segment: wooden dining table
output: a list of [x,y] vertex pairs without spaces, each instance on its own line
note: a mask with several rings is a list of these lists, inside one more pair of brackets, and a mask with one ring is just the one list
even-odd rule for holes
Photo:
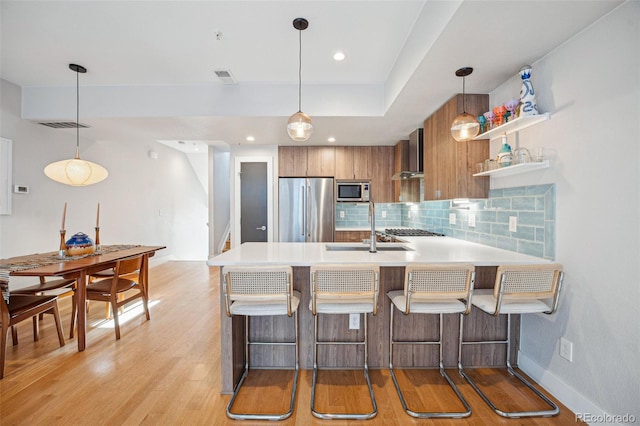
[[[84,351],[86,347],[86,309],[82,308],[86,305],[86,286],[89,275],[115,267],[117,261],[128,257],[142,255],[142,263],[140,271],[140,284],[148,297],[148,274],[149,258],[155,255],[155,252],[165,248],[165,246],[125,246],[121,250],[119,246],[103,246],[104,252],[83,257],[59,259],[59,262],[51,263],[41,266],[12,269],[9,276],[51,277],[55,276],[75,279],[76,283],[77,317],[77,337],[78,351]],[[35,254],[0,260],[0,265],[8,265],[27,264],[31,261],[36,265],[42,258],[55,258],[57,253]]]

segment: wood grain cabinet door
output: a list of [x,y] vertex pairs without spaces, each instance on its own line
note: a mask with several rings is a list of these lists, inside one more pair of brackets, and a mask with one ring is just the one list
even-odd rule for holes
[[[489,155],[489,145],[487,140],[460,142],[454,140],[450,133],[450,126],[455,117],[463,112],[463,103],[462,94],[453,97],[438,110],[425,120],[424,125],[424,200],[443,200],[457,198],[484,198],[488,197],[489,182],[487,178],[471,176],[475,173],[475,164],[484,161]],[[478,116],[488,110],[488,95],[466,95],[464,107],[468,113]]]

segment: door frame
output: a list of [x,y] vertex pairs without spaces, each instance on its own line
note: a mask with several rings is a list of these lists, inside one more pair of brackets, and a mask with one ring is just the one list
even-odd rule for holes
[[273,201],[274,197],[273,178],[273,158],[269,156],[236,156],[234,163],[234,184],[235,188],[234,195],[234,208],[235,212],[233,220],[233,228],[232,247],[240,246],[241,236],[240,216],[241,208],[241,190],[240,175],[242,163],[259,162],[267,164],[267,241],[272,243],[274,236],[274,226]]

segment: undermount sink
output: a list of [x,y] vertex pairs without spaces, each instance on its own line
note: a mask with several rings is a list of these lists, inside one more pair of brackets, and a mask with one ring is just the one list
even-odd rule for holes
[[[326,251],[369,251],[369,245],[357,244],[353,245],[345,244],[326,244]],[[376,244],[376,251],[412,251],[414,250],[406,246],[400,245],[390,245]]]

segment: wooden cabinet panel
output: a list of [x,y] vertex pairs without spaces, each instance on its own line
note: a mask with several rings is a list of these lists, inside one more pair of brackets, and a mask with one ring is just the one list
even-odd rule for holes
[[354,168],[354,146],[336,146],[335,149],[335,179],[355,179]]
[[391,177],[394,169],[394,148],[390,146],[354,146],[342,147],[320,146],[282,146],[278,148],[279,156],[279,177],[334,177],[338,179],[359,179],[371,181],[372,186],[371,195],[376,202],[394,202],[393,189]]
[[280,146],[278,149],[278,169],[279,169],[278,173],[280,177],[302,177],[307,176],[307,147],[291,146]]
[[335,173],[335,147],[325,146],[309,146],[307,149],[307,176],[320,177],[333,177]]
[[370,231],[335,231],[335,242],[362,242],[362,240],[370,238]]
[[394,146],[373,146],[371,149],[370,171],[371,169],[371,191],[374,202],[383,202],[385,203],[394,201],[393,194],[393,184],[391,178],[394,172]]
[[[484,198],[488,196],[489,182],[487,178],[473,178],[475,164],[489,157],[489,141],[479,141],[457,142],[450,135],[450,125],[454,118],[463,111],[463,102],[462,95],[456,95],[424,121],[424,154],[425,174],[424,183],[425,187],[424,196],[425,200],[449,199],[458,198]],[[477,116],[488,110],[488,95],[466,95],[465,106],[468,113]]]
[[355,179],[371,179],[371,174],[372,146],[354,146],[353,149],[354,154],[353,167],[354,171]]
[[[393,191],[392,198],[393,202],[420,202],[420,179],[407,179],[405,180],[396,180],[392,181]],[[394,174],[409,169],[408,147],[409,141],[407,140],[401,140],[394,146],[394,167],[393,172]]]

